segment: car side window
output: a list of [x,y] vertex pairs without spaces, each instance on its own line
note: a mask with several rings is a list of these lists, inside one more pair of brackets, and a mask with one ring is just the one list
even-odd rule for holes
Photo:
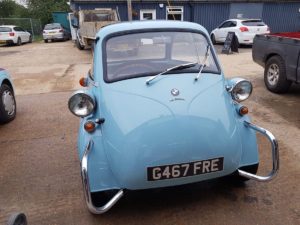
[[235,21],[231,21],[229,27],[236,27],[236,25],[237,25]]
[[14,27],[14,31],[21,31],[19,27]]
[[231,21],[226,21],[228,22],[224,22],[220,27],[221,28],[225,28],[230,27],[231,23]]

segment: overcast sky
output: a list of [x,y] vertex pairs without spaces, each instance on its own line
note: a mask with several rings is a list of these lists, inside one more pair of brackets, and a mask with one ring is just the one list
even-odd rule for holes
[[16,2],[20,4],[25,5],[26,0],[13,0]]

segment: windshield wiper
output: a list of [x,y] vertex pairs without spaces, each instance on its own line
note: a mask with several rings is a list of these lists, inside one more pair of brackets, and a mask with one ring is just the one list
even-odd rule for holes
[[151,81],[152,81],[161,75],[162,75],[174,70],[180,70],[192,67],[198,64],[197,62],[195,63],[188,63],[182,64],[169,68],[162,72],[154,76],[153,76],[146,80],[146,84],[149,85]]
[[202,73],[203,70],[206,65],[206,61],[208,60],[209,56],[210,47],[211,46],[207,45],[207,48],[204,59],[201,65],[200,66],[199,72],[198,73],[196,77],[195,76],[195,81],[198,81],[199,78]]

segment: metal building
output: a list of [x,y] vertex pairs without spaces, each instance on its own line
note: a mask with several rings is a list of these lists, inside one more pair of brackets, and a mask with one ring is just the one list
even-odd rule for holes
[[[232,18],[260,18],[270,27],[272,32],[285,32],[300,31],[300,0],[132,0],[132,16],[133,20],[153,19],[157,19],[161,20],[170,19],[189,21],[198,23],[204,26],[209,32],[220,24],[224,20]],[[127,21],[128,17],[127,0],[70,0],[71,9],[74,11],[81,9],[110,8],[118,9],[122,21]]]

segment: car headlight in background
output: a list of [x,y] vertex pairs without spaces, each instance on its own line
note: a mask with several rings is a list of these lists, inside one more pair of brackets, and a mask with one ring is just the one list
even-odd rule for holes
[[241,102],[247,99],[248,99],[252,92],[253,87],[252,86],[251,82],[244,79],[236,78],[238,79],[232,79],[231,82],[231,87],[229,90],[230,94],[231,92],[232,99],[238,102]]
[[68,106],[70,111],[76,116],[81,117],[85,117],[89,115],[94,111],[95,105],[95,101],[91,96],[87,94],[83,91],[79,91],[75,93],[74,93],[72,97],[69,99]]

